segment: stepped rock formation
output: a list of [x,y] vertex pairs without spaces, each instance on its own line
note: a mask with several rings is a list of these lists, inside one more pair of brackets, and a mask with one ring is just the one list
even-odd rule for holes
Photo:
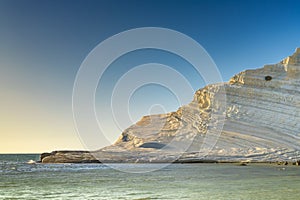
[[195,93],[193,101],[189,104],[180,108],[175,112],[159,115],[145,116],[138,122],[125,130],[115,144],[94,152],[61,152],[57,151],[41,156],[41,161],[45,163],[66,162],[93,162],[98,159],[102,162],[178,162],[224,161],[237,162],[241,161],[258,162],[295,161],[300,159],[300,58],[300,47],[295,53],[277,64],[266,65],[262,68],[244,71],[232,77],[228,83],[208,85]]

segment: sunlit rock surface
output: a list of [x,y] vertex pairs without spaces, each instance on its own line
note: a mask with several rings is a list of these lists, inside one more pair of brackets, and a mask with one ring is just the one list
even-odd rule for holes
[[207,161],[236,162],[244,161],[255,162],[295,161],[300,159],[300,51],[299,47],[295,53],[277,64],[264,66],[258,69],[244,71],[232,77],[228,83],[209,85],[197,91],[191,103],[180,108],[175,112],[158,115],[146,116],[123,132],[115,144],[91,153],[85,152],[78,152],[56,151],[41,157],[41,161],[45,163],[82,162],[125,162],[195,162]]

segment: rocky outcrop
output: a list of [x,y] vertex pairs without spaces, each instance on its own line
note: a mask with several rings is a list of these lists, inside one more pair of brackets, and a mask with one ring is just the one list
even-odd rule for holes
[[175,112],[158,115],[145,116],[141,120],[124,131],[114,145],[102,149],[91,153],[58,152],[43,155],[41,161],[45,163],[52,162],[71,162],[94,161],[98,159],[102,162],[189,162],[197,161],[212,160],[223,162],[228,161],[238,162],[243,161],[255,162],[284,161],[294,161],[300,159],[300,59],[300,47],[295,53],[277,64],[266,65],[262,68],[244,71],[232,77],[228,83],[209,85],[197,91],[192,102],[180,108]]
[[50,153],[45,153],[41,154],[40,159],[41,162],[46,163],[100,163],[100,161],[93,156],[91,152],[87,151],[54,151]]

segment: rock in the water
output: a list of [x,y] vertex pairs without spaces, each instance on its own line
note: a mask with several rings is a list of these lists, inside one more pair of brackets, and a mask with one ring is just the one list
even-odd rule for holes
[[[126,129],[114,145],[106,147],[92,154],[85,152],[81,153],[59,152],[41,155],[41,162],[78,162],[99,159],[103,162],[166,162],[196,160],[238,161],[245,160],[252,162],[269,162],[299,160],[300,138],[300,86],[300,49],[298,48],[295,53],[277,64],[266,65],[262,68],[244,71],[232,77],[228,83],[209,85],[197,91],[192,102],[171,113],[143,117],[139,122]],[[216,134],[212,141],[207,135],[217,127],[222,128],[221,135]],[[225,94],[227,99],[220,98]],[[212,150],[208,147],[212,145]]]
[[93,156],[91,152],[87,151],[54,151],[50,153],[45,153],[40,156],[40,161],[43,163],[100,163],[100,161]]

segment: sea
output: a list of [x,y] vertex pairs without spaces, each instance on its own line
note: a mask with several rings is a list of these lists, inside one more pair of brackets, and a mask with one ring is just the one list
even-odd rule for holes
[[[169,199],[221,200],[226,199],[231,200],[240,199],[244,200],[281,199],[300,199],[300,166],[280,166],[268,164],[254,164],[246,166],[240,166],[236,164],[172,164],[168,165],[158,164],[114,164],[118,168],[101,164],[47,164],[35,163],[32,161],[40,159],[38,154],[0,154],[0,199],[73,199],[122,199],[126,200]],[[136,167],[145,169],[149,172],[132,173],[126,172],[129,169],[133,169]]]

